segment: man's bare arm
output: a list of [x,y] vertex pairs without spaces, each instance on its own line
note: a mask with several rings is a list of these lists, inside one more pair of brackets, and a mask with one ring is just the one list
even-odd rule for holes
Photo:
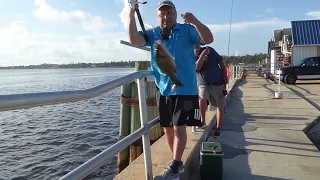
[[194,26],[198,32],[200,36],[201,40],[200,38],[200,43],[203,44],[208,44],[212,43],[214,39],[212,34],[209,28],[205,25],[199,21],[198,22],[194,24]]
[[130,7],[129,19],[127,28],[128,30],[129,42],[134,45],[137,46],[144,46],[146,43],[144,37],[139,34],[137,28],[135,18],[135,9]]
[[202,23],[191,13],[188,12],[184,14],[181,14],[181,16],[183,19],[185,23],[189,23],[194,26],[198,33],[199,33],[200,37],[200,43],[203,44],[209,44],[213,42],[213,36],[209,28]]
[[210,52],[210,49],[209,48],[205,48],[207,49],[203,50],[198,59],[196,62],[196,72],[199,72],[203,65],[204,61],[207,57]]

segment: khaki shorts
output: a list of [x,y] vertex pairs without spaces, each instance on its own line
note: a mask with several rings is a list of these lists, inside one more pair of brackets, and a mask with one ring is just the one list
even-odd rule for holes
[[199,98],[204,99],[209,101],[211,105],[220,108],[224,108],[225,100],[225,96],[223,92],[224,88],[225,90],[225,85],[218,86],[210,85],[200,85],[198,86],[199,94]]

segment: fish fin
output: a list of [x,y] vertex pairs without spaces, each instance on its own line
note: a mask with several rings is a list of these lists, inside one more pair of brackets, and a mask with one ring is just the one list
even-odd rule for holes
[[172,92],[175,88],[179,87],[183,87],[183,84],[178,80],[176,80],[175,83],[172,84],[171,90]]
[[170,77],[172,85],[171,90],[172,91],[177,87],[182,87],[183,85],[177,78],[176,74],[175,76]]
[[178,87],[183,86],[183,84],[179,81],[176,72],[175,75],[171,77],[170,78],[173,84],[174,84]]

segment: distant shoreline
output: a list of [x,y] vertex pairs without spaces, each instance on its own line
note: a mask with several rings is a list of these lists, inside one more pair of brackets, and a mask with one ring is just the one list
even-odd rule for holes
[[0,71],[2,69],[68,69],[72,68],[76,69],[81,68],[134,68],[135,66],[135,61],[129,61],[123,62],[125,61],[122,61],[118,62],[113,62],[95,63],[80,63],[62,64],[46,64],[36,65],[18,66],[12,66],[0,67]]
[[[135,66],[135,62],[137,61],[118,61],[116,62],[92,63],[80,63],[60,64],[45,64],[37,65],[17,66],[12,66],[0,67],[0,71],[2,69],[54,69],[75,68],[134,68]],[[261,63],[263,64],[268,57],[268,55],[263,53],[259,53],[259,54],[250,55],[234,56],[222,56],[226,64],[233,64],[246,63],[244,64],[251,63]],[[149,62],[149,66],[150,68],[150,64]]]
[[18,69],[16,70],[21,69],[87,69],[102,68],[136,68],[134,67],[119,67],[121,66],[117,67],[86,67],[88,68],[84,67],[76,67],[60,68],[35,68],[37,67],[33,68],[20,68],[16,67],[12,66],[14,67],[0,67],[0,70],[11,70]]

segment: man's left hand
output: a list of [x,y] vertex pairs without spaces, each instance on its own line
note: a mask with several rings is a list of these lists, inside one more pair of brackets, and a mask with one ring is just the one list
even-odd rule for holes
[[188,12],[184,14],[181,14],[181,16],[183,19],[185,23],[195,25],[199,22],[197,18],[191,13]]

